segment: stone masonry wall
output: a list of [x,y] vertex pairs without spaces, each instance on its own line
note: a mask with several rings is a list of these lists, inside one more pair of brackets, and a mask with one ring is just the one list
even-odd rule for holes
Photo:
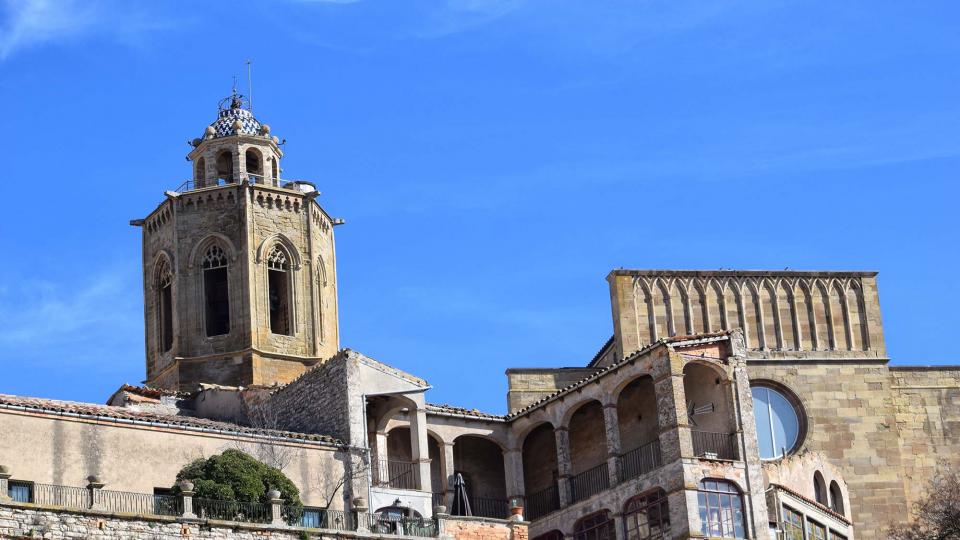
[[596,368],[512,368],[507,370],[508,384],[508,410],[513,412],[529,405],[547,395],[551,394],[596,372]]

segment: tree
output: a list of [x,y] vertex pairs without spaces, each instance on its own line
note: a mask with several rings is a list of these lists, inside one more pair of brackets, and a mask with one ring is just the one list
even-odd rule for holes
[[896,525],[890,528],[888,537],[892,540],[960,540],[960,472],[951,469],[947,466],[942,466],[939,473],[931,480],[926,493],[915,505],[915,518],[913,522],[903,525]]
[[[194,496],[199,500],[270,503],[268,492],[274,489],[279,491],[287,512],[293,515],[299,514],[302,505],[297,487],[277,468],[268,466],[249,455],[236,449],[227,449],[222,454],[195,460],[184,467],[177,475],[177,483],[173,489],[176,494],[181,492],[180,482],[187,479],[194,484]],[[200,508],[204,508],[203,503],[199,503]],[[232,508],[228,512],[236,512]]]
[[[301,449],[295,446],[279,444],[275,442],[254,442],[238,440],[235,444],[235,448],[240,451],[253,456],[260,461],[270,466],[282,471],[300,456]],[[271,408],[262,407],[247,411],[248,420],[251,427],[269,430],[282,430],[279,414]]]

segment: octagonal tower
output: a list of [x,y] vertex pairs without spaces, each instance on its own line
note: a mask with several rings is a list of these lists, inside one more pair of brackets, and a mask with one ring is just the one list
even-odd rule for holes
[[202,382],[233,386],[266,385],[289,382],[310,367],[333,355],[339,349],[335,249],[332,219],[315,200],[319,194],[310,182],[280,180],[282,152],[268,125],[260,123],[246,106],[243,97],[235,93],[221,101],[217,119],[205,129],[203,136],[192,141],[193,150],[188,154],[194,176],[175,191],[166,191],[166,199],[146,218],[132,223],[142,226],[147,385],[189,392]]

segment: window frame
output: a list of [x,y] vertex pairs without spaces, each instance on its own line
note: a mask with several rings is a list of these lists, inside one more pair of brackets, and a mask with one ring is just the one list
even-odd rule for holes
[[[296,336],[295,316],[294,271],[293,259],[290,250],[277,241],[270,249],[264,261],[266,269],[266,294],[268,323],[267,325],[271,334],[278,336]],[[274,279],[276,275],[276,281],[282,280],[286,298],[285,307],[283,315],[286,322],[286,332],[277,331],[274,326],[274,310],[271,305]]]
[[[629,498],[624,505],[622,516],[623,520],[625,540],[658,540],[670,537],[670,520],[668,498],[666,492],[660,487],[642,494]],[[642,515],[646,517],[646,525],[649,532],[644,536],[639,536],[638,532],[641,525],[636,518]],[[658,517],[656,527],[658,532],[653,532],[653,521],[650,517],[651,508],[656,508]]]
[[[203,329],[203,336],[207,339],[222,339],[231,333],[233,323],[230,280],[230,253],[218,242],[214,241],[207,245],[200,260],[200,270],[199,274],[202,299],[202,314],[201,318]],[[208,288],[208,272],[220,271],[224,272],[224,283],[226,287],[224,298],[226,305],[226,332],[212,334],[210,329],[211,307],[211,292]],[[215,254],[214,250],[220,252]]]
[[[701,531],[705,536],[713,538],[726,538],[743,539],[748,538],[749,533],[742,491],[735,483],[729,480],[720,478],[703,478],[698,485],[698,509],[701,520]],[[718,520],[709,519],[715,509]],[[732,530],[728,531],[726,526],[728,521]],[[723,503],[729,500],[729,507]],[[716,486],[711,489],[710,482]],[[738,535],[738,524],[740,530]]]
[[577,520],[574,526],[574,540],[614,540],[616,536],[616,527],[614,519],[611,516],[609,510],[604,509],[587,515]]
[[[795,393],[784,385],[775,381],[763,379],[751,381],[750,389],[751,393],[751,401],[754,401],[753,390],[763,388],[780,396],[790,405],[796,418],[797,430],[796,439],[790,448],[781,448],[785,451],[780,453],[776,439],[771,430],[773,457],[768,457],[760,456],[762,461],[771,461],[778,460],[793,454],[800,449],[804,442],[807,434],[807,416],[800,400]],[[756,428],[758,440],[758,447],[761,443],[759,424]],[[772,415],[772,408],[767,411],[766,419],[770,422]],[[754,413],[754,420],[756,423],[756,407]]]

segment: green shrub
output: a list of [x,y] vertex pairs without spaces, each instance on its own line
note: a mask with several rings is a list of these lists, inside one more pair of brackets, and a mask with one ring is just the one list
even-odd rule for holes
[[231,448],[221,454],[195,460],[181,469],[176,478],[177,483],[173,488],[175,495],[180,493],[179,481],[188,480],[194,483],[194,497],[213,500],[270,503],[267,492],[274,488],[280,492],[285,505],[290,507],[288,511],[298,513],[302,505],[297,487],[279,470],[262,463],[246,453]]

